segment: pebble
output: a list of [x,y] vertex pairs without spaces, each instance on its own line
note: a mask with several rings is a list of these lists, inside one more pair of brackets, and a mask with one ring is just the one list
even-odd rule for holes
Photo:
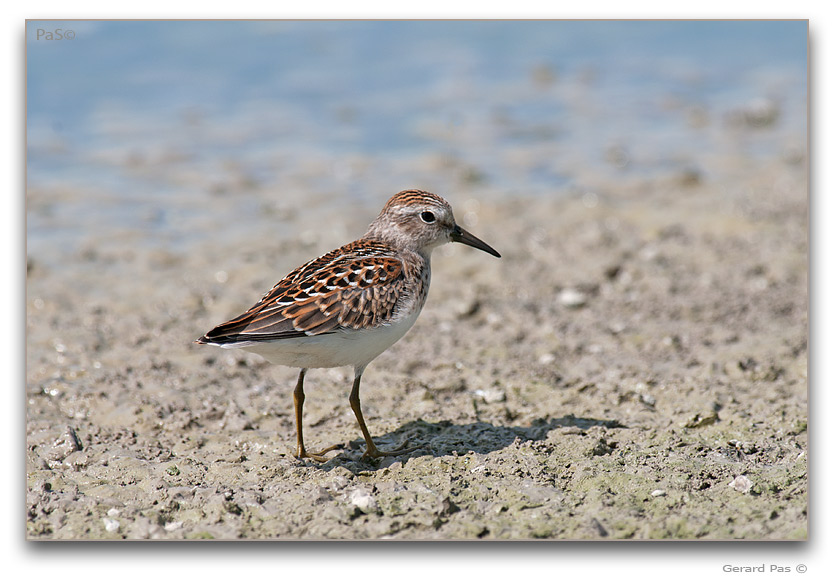
[[46,454],[46,460],[56,463],[63,461],[71,454],[82,449],[82,445],[77,435],[72,427],[67,427],[66,432],[54,440],[51,445]]
[[666,495],[666,491],[661,489],[656,489],[651,492],[651,496],[654,497],[662,497]]
[[626,325],[624,323],[615,321],[609,324],[608,328],[609,332],[616,335],[622,333],[626,329]]
[[367,514],[377,512],[378,510],[378,504],[376,499],[366,489],[358,488],[351,492],[349,499],[352,505],[362,512]]
[[482,400],[486,403],[491,403],[502,402],[506,400],[506,394],[503,390],[495,388],[496,389],[485,389],[487,390],[479,389],[474,391],[474,395]]
[[752,483],[747,477],[743,475],[738,475],[733,481],[729,483],[729,487],[730,487],[739,492],[744,493],[748,493],[752,487]]
[[116,532],[120,528],[120,524],[117,520],[107,517],[102,518],[105,528],[107,532]]
[[639,400],[644,404],[650,407],[654,407],[656,403],[656,399],[653,395],[645,393],[639,393]]
[[480,300],[474,298],[469,300],[464,300],[458,303],[456,310],[458,318],[468,318],[473,316],[478,313],[481,308],[481,304]]
[[586,304],[587,298],[584,293],[572,288],[566,288],[561,291],[558,297],[560,304],[569,308],[577,308]]

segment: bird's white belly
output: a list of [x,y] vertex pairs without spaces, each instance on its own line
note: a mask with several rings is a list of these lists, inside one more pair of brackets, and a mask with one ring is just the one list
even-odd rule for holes
[[417,308],[412,314],[395,323],[368,330],[342,330],[326,334],[250,344],[242,348],[260,355],[271,363],[298,368],[325,368],[347,366],[358,368],[365,366],[405,335],[415,322],[421,309]]

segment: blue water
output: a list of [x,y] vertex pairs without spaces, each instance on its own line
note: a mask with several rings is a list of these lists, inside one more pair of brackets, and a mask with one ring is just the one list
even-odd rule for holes
[[[340,160],[353,156],[368,158],[391,182],[385,194],[406,182],[422,185],[420,172],[410,161],[422,155],[443,154],[474,168],[480,181],[498,190],[546,195],[577,183],[577,167],[617,172],[604,158],[607,148],[625,142],[632,156],[629,170],[654,174],[677,164],[697,163],[699,154],[725,146],[719,135],[723,116],[755,99],[771,98],[781,105],[778,124],[745,144],[749,153],[771,154],[790,138],[804,145],[806,117],[807,22],[801,21],[469,21],[141,22],[71,21],[27,23],[27,181],[30,192],[65,188],[76,192],[59,209],[62,219],[29,211],[28,235],[31,248],[45,235],[71,238],[77,230],[106,227],[139,227],[155,221],[149,217],[162,206],[177,214],[175,197],[191,187],[199,200],[199,190],[224,177],[222,164],[236,164],[261,187],[280,186],[290,176],[301,175],[311,187],[359,193],[363,187],[354,174],[339,169]],[[710,127],[697,133],[687,126],[680,107],[699,107],[709,112]],[[337,168],[332,173],[313,178],[300,169],[309,159],[321,159]],[[44,40],[44,32],[59,29],[75,33],[72,40]],[[205,176],[206,183],[183,181],[183,173]],[[512,160],[521,154],[538,159],[524,166]],[[142,170],[130,166],[138,158]]]
[[[807,23],[801,21],[569,22],[560,21],[228,22],[30,22],[27,28],[27,119],[30,124],[48,123],[55,129],[86,139],[90,117],[99,106],[119,105],[138,114],[166,114],[194,107],[218,114],[232,113],[252,102],[288,102],[302,114],[331,116],[335,107],[353,105],[369,116],[347,145],[374,152],[411,146],[408,108],[417,93],[425,96],[450,90],[449,83],[465,82],[482,88],[474,102],[446,103],[453,107],[500,103],[530,115],[559,113],[539,103],[494,102],[489,89],[526,81],[534,64],[552,65],[558,73],[568,75],[587,66],[597,67],[603,93],[610,91],[627,98],[644,91],[681,91],[697,97],[720,99],[744,92],[745,79],[768,70],[790,69],[799,84],[805,85]],[[76,30],[75,40],[50,41],[36,40],[37,30],[60,28]],[[696,84],[675,76],[675,67],[690,76],[702,76]]]

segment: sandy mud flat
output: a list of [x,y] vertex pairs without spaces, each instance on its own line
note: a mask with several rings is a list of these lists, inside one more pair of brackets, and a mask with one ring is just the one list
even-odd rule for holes
[[[411,333],[367,367],[361,396],[368,425],[383,449],[407,441],[422,448],[400,458],[362,462],[363,442],[348,404],[351,369],[312,370],[307,377],[306,434],[310,448],[345,443],[324,465],[293,459],[292,369],[270,366],[255,355],[193,345],[200,334],[246,308],[283,275],[304,261],[359,236],[390,194],[421,183],[408,183],[349,206],[325,195],[274,202],[275,191],[214,192],[210,201],[219,215],[235,216],[244,203],[263,203],[247,239],[208,227],[201,244],[152,249],[136,243],[136,232],[104,236],[89,231],[86,243],[61,264],[30,253],[27,281],[26,528],[29,539],[772,539],[804,540],[808,532],[807,329],[807,188],[804,159],[781,154],[765,160],[725,159],[720,182],[694,170],[618,180],[584,175],[585,188],[548,199],[492,190],[483,197],[476,182],[461,182],[460,190],[436,191],[450,200],[461,223],[503,253],[501,261],[461,245],[436,251],[430,300]],[[30,191],[28,211],[44,211],[71,191]]]

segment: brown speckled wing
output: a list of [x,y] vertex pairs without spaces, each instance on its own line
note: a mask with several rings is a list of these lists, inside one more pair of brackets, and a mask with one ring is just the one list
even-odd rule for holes
[[294,270],[264,295],[258,303],[241,315],[216,327],[197,341],[203,343],[225,344],[267,341],[322,334],[340,329],[374,328],[387,322],[394,316],[398,302],[405,292],[405,276],[403,263],[393,256],[393,251],[385,244],[367,240],[360,240],[328,253]]

